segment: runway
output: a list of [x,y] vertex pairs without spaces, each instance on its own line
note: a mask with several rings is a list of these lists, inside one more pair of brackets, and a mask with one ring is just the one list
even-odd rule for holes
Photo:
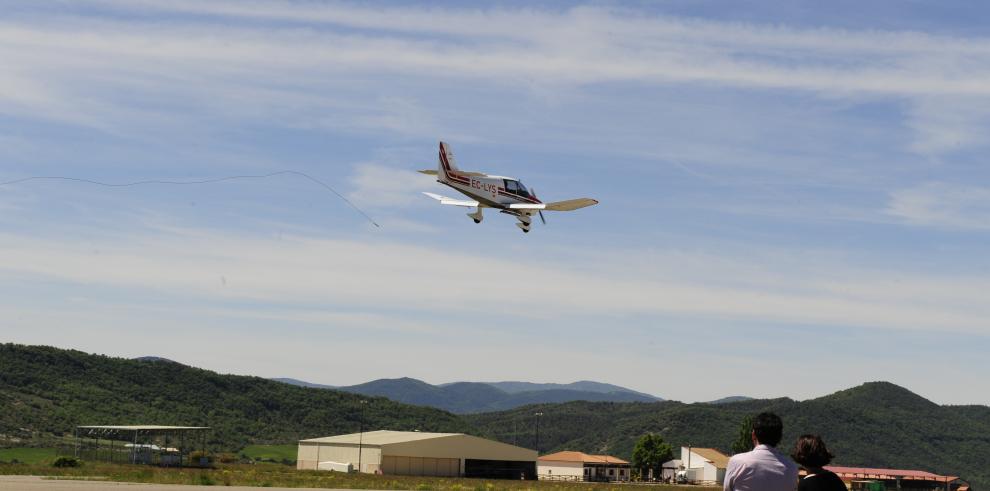
[[[116,491],[187,491],[201,486],[187,485],[159,484],[132,483],[86,480],[48,479],[36,476],[0,476],[0,490],[21,491],[101,491],[105,490]],[[266,487],[266,488],[239,486],[224,487],[222,489],[236,491],[254,491],[260,489],[283,491],[293,490],[297,491],[301,488]]]

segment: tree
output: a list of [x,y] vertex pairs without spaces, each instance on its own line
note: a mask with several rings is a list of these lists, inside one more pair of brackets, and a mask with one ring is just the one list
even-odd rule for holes
[[743,453],[752,450],[754,447],[752,440],[753,422],[752,416],[745,416],[741,422],[738,430],[736,440],[732,443],[731,448],[733,454]]
[[652,433],[648,433],[641,437],[634,447],[632,458],[632,463],[633,467],[640,470],[641,476],[648,476],[651,469],[655,478],[660,476],[662,472],[662,464],[667,461],[673,459],[673,449],[669,444],[665,443],[663,439],[660,435]]

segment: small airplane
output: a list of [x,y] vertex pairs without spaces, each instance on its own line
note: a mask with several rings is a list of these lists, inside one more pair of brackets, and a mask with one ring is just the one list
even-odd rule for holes
[[421,170],[420,173],[437,176],[437,181],[458,191],[471,199],[457,199],[427,192],[422,193],[437,200],[442,204],[472,208],[477,210],[466,215],[479,224],[483,219],[483,208],[491,208],[516,217],[520,221],[515,224],[525,233],[529,233],[533,214],[538,214],[542,222],[546,224],[542,211],[571,211],[598,204],[597,199],[583,198],[556,202],[544,203],[537,198],[534,191],[525,187],[521,181],[513,178],[482,173],[461,171],[456,165],[452,151],[446,143],[440,142],[438,170]]

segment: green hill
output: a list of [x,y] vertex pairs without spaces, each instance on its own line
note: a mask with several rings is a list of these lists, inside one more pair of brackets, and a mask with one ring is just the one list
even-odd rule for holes
[[75,425],[124,424],[204,425],[213,427],[213,446],[234,450],[250,443],[290,443],[299,439],[358,431],[362,412],[360,400],[368,400],[363,413],[366,428],[465,432],[470,429],[462,419],[444,411],[331,390],[298,387],[257,377],[224,375],[171,362],[129,360],[54,348],[3,344],[0,348],[0,445],[26,438],[38,440],[71,432]]
[[543,413],[540,423],[540,448],[543,453],[566,449],[598,453],[603,451],[628,459],[636,439],[646,432],[657,432],[675,446],[686,445],[717,448],[727,453],[742,417],[766,410],[777,412],[785,421],[784,449],[802,433],[821,433],[836,456],[835,464],[840,465],[916,469],[961,476],[971,481],[976,489],[986,489],[990,484],[990,406],[940,406],[895,385],[884,382],[874,382],[801,403],[790,399],[753,400],[715,405],[703,403],[687,404],[670,401],[654,403],[602,403],[574,402],[549,406],[530,406],[503,412],[466,416],[467,420],[481,431],[507,441],[515,441],[524,446],[535,447],[535,410]]

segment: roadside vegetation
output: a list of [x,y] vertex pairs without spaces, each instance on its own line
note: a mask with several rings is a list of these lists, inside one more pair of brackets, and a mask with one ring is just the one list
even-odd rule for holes
[[298,445],[289,444],[291,445],[250,445],[241,450],[239,454],[243,459],[253,461],[260,462],[279,463],[287,465],[295,465],[298,451]]
[[55,448],[0,448],[0,463],[41,464],[51,462],[56,458]]
[[[579,490],[585,491],[629,489],[631,485],[502,480],[400,476],[389,476],[323,471],[300,471],[286,465],[266,463],[220,465],[213,469],[185,469],[119,464],[85,463],[78,467],[55,467],[47,464],[0,464],[0,475],[28,475],[49,476],[56,479],[95,479],[119,482],[198,485],[349,489],[468,491],[529,490],[556,491]],[[674,490],[679,489],[718,489],[695,486],[670,486],[656,485],[650,489]]]

